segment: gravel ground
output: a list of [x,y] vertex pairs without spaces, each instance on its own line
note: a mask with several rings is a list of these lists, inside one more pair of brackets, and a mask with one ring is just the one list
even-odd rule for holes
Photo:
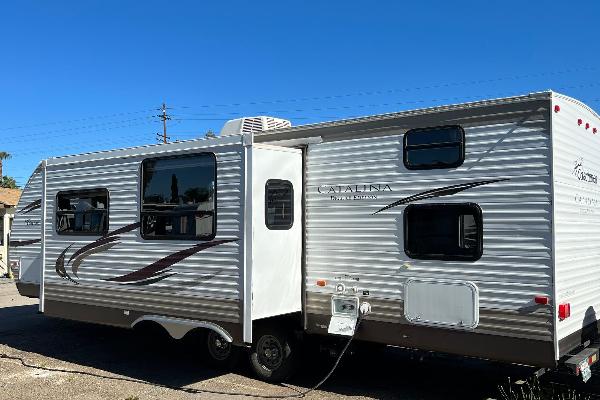
[[[7,280],[0,280],[0,354],[19,357],[31,366],[23,366],[19,360],[0,358],[0,399],[84,399],[88,400],[205,399],[230,399],[237,393],[254,395],[258,398],[291,394],[312,386],[322,378],[334,361],[326,356],[312,357],[305,362],[301,373],[287,385],[272,385],[253,379],[247,363],[243,362],[231,373],[207,368],[192,342],[171,340],[168,336],[140,335],[141,332],[49,318],[37,313],[37,301],[19,296],[13,283]],[[499,398],[497,386],[511,376],[513,380],[527,376],[531,371],[525,368],[514,367],[475,360],[436,356],[396,349],[387,349],[370,354],[345,357],[339,368],[321,390],[309,394],[306,398],[313,399],[471,399]],[[250,397],[234,396],[241,399]]]

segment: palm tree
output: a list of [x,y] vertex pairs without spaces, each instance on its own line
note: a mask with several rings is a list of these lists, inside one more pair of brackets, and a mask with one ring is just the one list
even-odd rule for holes
[[3,173],[2,168],[3,160],[12,158],[11,157],[11,154],[7,152],[1,151],[0,152],[0,180],[2,179]]

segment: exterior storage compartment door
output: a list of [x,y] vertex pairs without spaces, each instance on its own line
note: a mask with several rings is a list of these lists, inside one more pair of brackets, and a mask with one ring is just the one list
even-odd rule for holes
[[410,323],[424,325],[462,329],[474,329],[479,323],[479,299],[477,286],[471,282],[429,279],[408,279],[405,285],[404,316]]

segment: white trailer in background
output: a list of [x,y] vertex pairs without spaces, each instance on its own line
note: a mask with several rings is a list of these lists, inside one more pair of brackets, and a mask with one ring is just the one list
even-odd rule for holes
[[[207,345],[213,358],[227,363],[232,353],[230,344],[252,347],[250,360],[260,377],[273,380],[287,377],[294,361],[296,333],[334,336],[550,368],[565,362],[585,378],[597,356],[598,319],[595,309],[600,307],[600,197],[597,175],[600,171],[600,117],[583,103],[551,91],[527,95],[293,127],[265,118],[227,123],[223,137],[47,159],[36,171],[25,190],[13,227],[13,239],[18,246],[11,254],[30,275],[19,283],[21,293],[30,294],[39,281],[40,309],[48,315],[128,327],[147,319],[161,324],[176,338],[195,328],[209,330]],[[39,212],[39,226],[23,222],[34,212]],[[359,329],[355,329],[360,310],[364,313]],[[277,128],[256,132],[256,125]],[[27,212],[37,199],[41,208]]]

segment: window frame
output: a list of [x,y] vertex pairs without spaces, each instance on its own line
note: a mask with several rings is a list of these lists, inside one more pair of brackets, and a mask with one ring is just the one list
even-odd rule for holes
[[[58,191],[55,196],[54,223],[54,230],[58,235],[73,236],[105,236],[110,230],[110,191],[106,188],[90,188],[88,189],[78,189],[62,191]],[[61,195],[74,195],[72,194],[84,195],[88,193],[100,192],[103,191],[106,193],[106,229],[96,232],[89,231],[81,232],[83,231],[73,232],[58,232],[57,219],[58,213],[67,213],[67,211],[60,211],[58,208],[58,197]]]
[[[468,202],[466,203],[439,203],[411,204],[406,207],[403,213],[404,252],[411,259],[433,260],[452,261],[469,261],[473,262],[479,260],[483,254],[483,217],[481,208],[477,203]],[[420,254],[412,252],[409,248],[409,233],[408,218],[411,210],[418,208],[423,209],[445,208],[446,207],[465,209],[469,209],[470,213],[462,213],[456,212],[456,216],[465,215],[474,215],[475,219],[475,225],[477,229],[477,246],[475,254],[471,255],[443,254]]]
[[[295,210],[294,203],[294,188],[293,184],[290,180],[282,179],[268,179],[265,184],[264,209],[264,213],[265,225],[268,230],[288,230],[293,227],[295,218],[294,217]],[[291,220],[289,225],[283,225],[271,226],[268,222],[267,212],[268,206],[268,200],[267,195],[268,191],[268,187],[270,183],[285,183],[289,184],[290,188],[291,196]]]
[[[141,238],[145,240],[163,240],[176,241],[180,240],[185,241],[211,241],[216,237],[217,231],[217,194],[218,190],[217,171],[217,158],[215,153],[203,151],[204,152],[179,154],[166,156],[147,157],[142,160],[140,166],[139,191],[139,206],[138,211],[140,224],[139,231]],[[162,160],[173,159],[190,158],[203,155],[207,155],[213,158],[214,164],[214,201],[212,231],[211,235],[204,236],[188,235],[180,235],[176,237],[162,236],[150,236],[144,233],[143,224],[143,213],[153,213],[150,211],[143,211],[144,197],[144,188],[143,183],[145,162],[151,160]]]
[[[466,146],[465,139],[465,132],[462,126],[458,125],[445,125],[441,126],[438,126],[422,128],[416,128],[408,130],[403,137],[403,165],[409,170],[421,170],[444,169],[456,168],[460,166],[464,163]],[[460,159],[453,163],[437,165],[431,164],[422,165],[418,166],[410,165],[408,161],[408,147],[420,148],[422,149],[435,148],[452,147],[456,143],[460,143]],[[448,128],[458,128],[461,136],[460,142],[448,142],[435,144],[409,145],[407,144],[408,140],[408,136],[412,133],[421,133],[430,131],[434,131]]]

